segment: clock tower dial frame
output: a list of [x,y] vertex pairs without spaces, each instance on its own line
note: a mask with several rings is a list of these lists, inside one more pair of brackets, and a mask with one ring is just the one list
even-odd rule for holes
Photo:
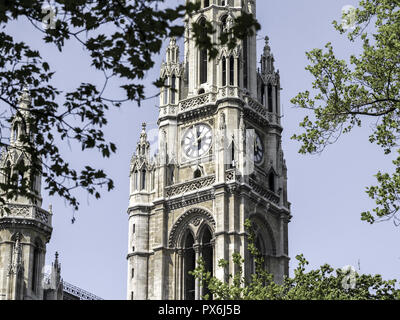
[[213,131],[210,125],[203,123],[197,123],[185,129],[184,134],[182,140],[182,149],[183,155],[187,158],[192,159],[196,159],[201,157],[207,154],[211,148],[213,141]]

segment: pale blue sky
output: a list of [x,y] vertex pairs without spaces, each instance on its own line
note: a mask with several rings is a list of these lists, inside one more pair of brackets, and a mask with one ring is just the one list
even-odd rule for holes
[[[262,26],[258,37],[263,38],[268,34],[278,69],[281,74],[282,96],[281,101],[284,107],[284,149],[288,168],[289,190],[293,219],[289,226],[289,250],[291,258],[291,272],[296,265],[294,257],[302,252],[310,262],[310,267],[316,267],[327,262],[337,268],[353,264],[357,269],[359,260],[362,273],[380,273],[386,278],[399,278],[400,254],[396,245],[400,229],[395,227],[392,222],[370,225],[360,220],[360,212],[372,207],[373,203],[364,192],[365,187],[375,183],[373,176],[379,169],[391,169],[391,164],[380,148],[368,142],[369,127],[358,129],[342,139],[319,156],[305,156],[297,153],[299,144],[289,139],[295,132],[299,132],[298,124],[304,115],[303,111],[295,109],[290,105],[290,99],[299,92],[310,87],[311,78],[304,69],[307,63],[305,52],[317,47],[321,48],[328,42],[332,42],[339,56],[346,57],[359,47],[351,44],[334,30],[331,21],[341,19],[341,8],[347,4],[356,5],[358,1],[344,0],[323,1],[319,0],[259,0],[257,4],[258,19]],[[127,268],[126,260],[128,232],[127,215],[129,188],[129,162],[136,145],[142,122],[147,122],[154,126],[157,120],[158,98],[146,101],[139,109],[135,104],[126,105],[120,110],[113,110],[109,114],[109,124],[106,130],[107,138],[117,143],[118,153],[109,160],[102,159],[94,152],[82,153],[79,148],[62,145],[66,159],[77,165],[90,165],[103,167],[115,182],[115,189],[97,201],[83,193],[80,194],[81,208],[76,214],[77,222],[71,225],[72,210],[61,199],[44,194],[45,209],[52,202],[54,214],[53,221],[54,230],[47,252],[47,263],[51,264],[55,251],[59,251],[62,265],[62,277],[67,281],[106,299],[125,299]],[[68,43],[62,55],[52,47],[39,42],[38,33],[30,24],[20,21],[9,28],[18,40],[23,40],[40,50],[56,72],[55,85],[70,91],[81,82],[90,81],[100,85],[103,78],[87,67],[90,61],[88,56],[77,43]],[[147,93],[151,97],[157,90],[150,84],[158,77],[161,57],[155,57],[156,67],[146,75]],[[112,87],[107,93],[114,97],[120,92]],[[258,43],[259,58],[264,43],[261,39]],[[166,1],[172,5],[174,1]]]

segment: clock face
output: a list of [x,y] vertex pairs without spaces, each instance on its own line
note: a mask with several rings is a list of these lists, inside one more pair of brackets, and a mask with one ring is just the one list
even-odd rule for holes
[[185,155],[190,158],[197,158],[202,156],[208,152],[211,146],[212,142],[212,131],[211,127],[205,124],[196,124],[189,128],[186,132],[183,139],[183,150]]
[[263,143],[259,135],[256,133],[255,137],[254,154],[254,160],[256,164],[260,164],[262,162],[264,154],[264,148]]

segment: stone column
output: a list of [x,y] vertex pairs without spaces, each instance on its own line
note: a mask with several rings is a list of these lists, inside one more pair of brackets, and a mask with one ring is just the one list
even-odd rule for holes
[[[195,300],[200,300],[201,298],[201,289],[200,282],[198,278],[196,278],[195,281]],[[200,257],[201,250],[201,246],[197,244],[196,243],[193,247],[193,248],[195,252],[195,268],[199,267],[198,266],[198,261]]]

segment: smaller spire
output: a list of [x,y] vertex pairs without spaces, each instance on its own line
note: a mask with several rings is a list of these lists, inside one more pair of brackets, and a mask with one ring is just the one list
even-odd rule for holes
[[167,65],[168,63],[172,64],[179,63],[179,48],[176,42],[176,38],[175,37],[171,37],[166,52],[166,61]]
[[142,123],[142,129],[140,137],[140,143],[143,144],[141,143],[146,143],[147,141],[147,136],[146,129],[147,125],[144,121],[144,123]]
[[271,49],[269,41],[270,40],[268,36],[266,36],[265,39],[265,44],[262,57],[261,60],[261,72],[264,74],[269,74],[274,73],[274,57],[272,53],[271,54]]
[[29,108],[31,102],[31,98],[29,92],[28,86],[26,85],[24,85],[23,89],[19,98],[19,102],[25,102]]
[[145,123],[146,122],[142,123],[142,130],[141,132],[139,141],[137,145],[136,152],[136,156],[145,156],[147,159],[149,156],[150,144],[148,140],[148,137],[146,131],[147,124]]

